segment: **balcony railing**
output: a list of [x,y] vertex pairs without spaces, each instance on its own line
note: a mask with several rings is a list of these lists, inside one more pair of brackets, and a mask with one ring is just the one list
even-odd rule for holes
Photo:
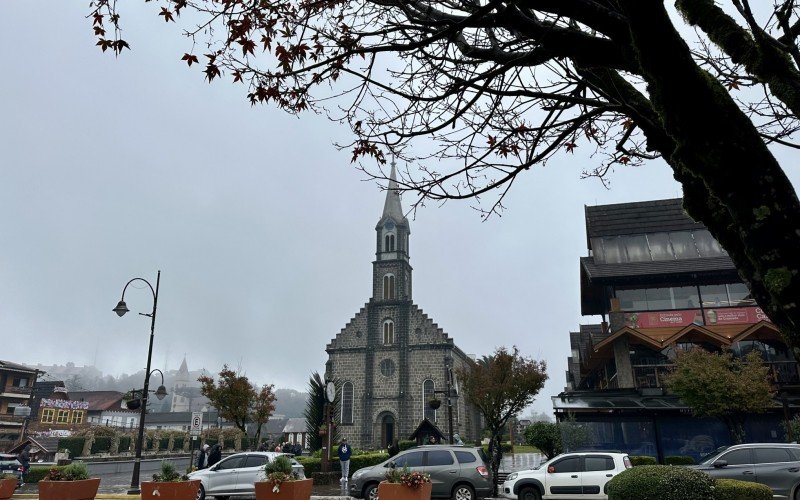
[[32,391],[32,387],[28,386],[23,387],[15,386],[8,386],[3,389],[3,392],[15,394],[30,395]]
[[[670,364],[655,364],[651,365],[633,365],[634,384],[636,388],[654,388],[663,387],[665,375],[671,370],[674,365]],[[769,376],[772,383],[776,385],[793,385],[800,384],[800,374],[798,363],[794,361],[770,361],[762,363],[769,368]]]

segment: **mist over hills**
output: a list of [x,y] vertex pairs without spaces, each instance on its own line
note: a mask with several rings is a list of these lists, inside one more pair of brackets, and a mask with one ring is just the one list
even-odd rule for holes
[[[59,380],[64,382],[68,392],[73,391],[99,391],[103,390],[125,392],[142,387],[144,378],[144,370],[131,374],[121,374],[116,377],[109,374],[104,374],[94,366],[78,366],[70,361],[64,365],[44,365],[38,364],[32,367],[45,372],[39,379],[44,380]],[[274,415],[282,415],[289,418],[302,417],[306,402],[307,393],[291,389],[275,388],[276,406]],[[149,407],[153,412],[169,411],[171,402],[171,394],[162,401],[150,400]],[[178,376],[178,369],[164,370],[164,384],[170,394]],[[212,375],[206,370],[189,370],[188,382],[190,386],[199,387],[198,378],[203,375]],[[155,380],[160,384],[160,377],[154,373]],[[201,399],[198,403],[198,411],[203,403]],[[151,387],[154,382],[151,377]]]

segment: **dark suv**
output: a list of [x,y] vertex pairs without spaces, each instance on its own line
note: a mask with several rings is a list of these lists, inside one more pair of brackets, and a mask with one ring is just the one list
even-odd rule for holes
[[23,476],[23,469],[21,463],[17,460],[17,456],[12,454],[0,454],[0,475],[5,474],[12,474],[18,477],[18,487],[22,484]]
[[377,500],[377,487],[379,482],[383,480],[388,469],[393,466],[399,468],[407,467],[411,470],[430,474],[432,486],[431,496],[459,500],[473,500],[491,495],[492,483],[490,471],[485,454],[481,448],[452,445],[425,445],[406,450],[380,464],[360,469],[354,472],[350,481],[350,492],[351,496],[368,500]]
[[787,498],[795,500],[800,500],[800,445],[796,444],[766,443],[750,443],[721,448],[702,458],[699,464],[691,467],[703,471],[716,478],[734,479],[765,484],[771,488],[776,498]]

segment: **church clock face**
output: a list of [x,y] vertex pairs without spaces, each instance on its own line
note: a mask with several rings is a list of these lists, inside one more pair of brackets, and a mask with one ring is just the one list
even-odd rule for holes
[[386,230],[390,231],[394,229],[395,227],[395,223],[394,225],[393,221],[390,220],[386,222],[385,226],[384,226]]
[[336,390],[334,382],[330,381],[328,381],[326,387],[326,395],[328,402],[333,403],[335,399],[336,394]]

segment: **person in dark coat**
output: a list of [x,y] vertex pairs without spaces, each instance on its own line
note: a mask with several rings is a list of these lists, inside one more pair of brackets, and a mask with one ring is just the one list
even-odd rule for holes
[[206,468],[206,456],[208,452],[209,448],[209,444],[204,444],[199,451],[196,462],[196,466],[197,470],[200,470]]
[[348,481],[349,473],[350,458],[352,453],[352,448],[348,444],[346,438],[343,438],[337,450],[337,454],[339,458],[341,468],[342,476],[340,480],[341,483],[345,483]]
[[388,451],[389,457],[393,457],[399,453],[399,446],[398,441],[396,438],[388,447]]
[[220,461],[222,457],[221,447],[219,444],[215,444],[211,449],[209,453],[207,462],[207,466],[210,467],[214,465]]
[[23,474],[22,477],[22,482],[24,485],[24,479],[29,469],[30,463],[30,448],[31,448],[30,444],[26,444],[25,446],[19,454],[17,458],[21,465]]

